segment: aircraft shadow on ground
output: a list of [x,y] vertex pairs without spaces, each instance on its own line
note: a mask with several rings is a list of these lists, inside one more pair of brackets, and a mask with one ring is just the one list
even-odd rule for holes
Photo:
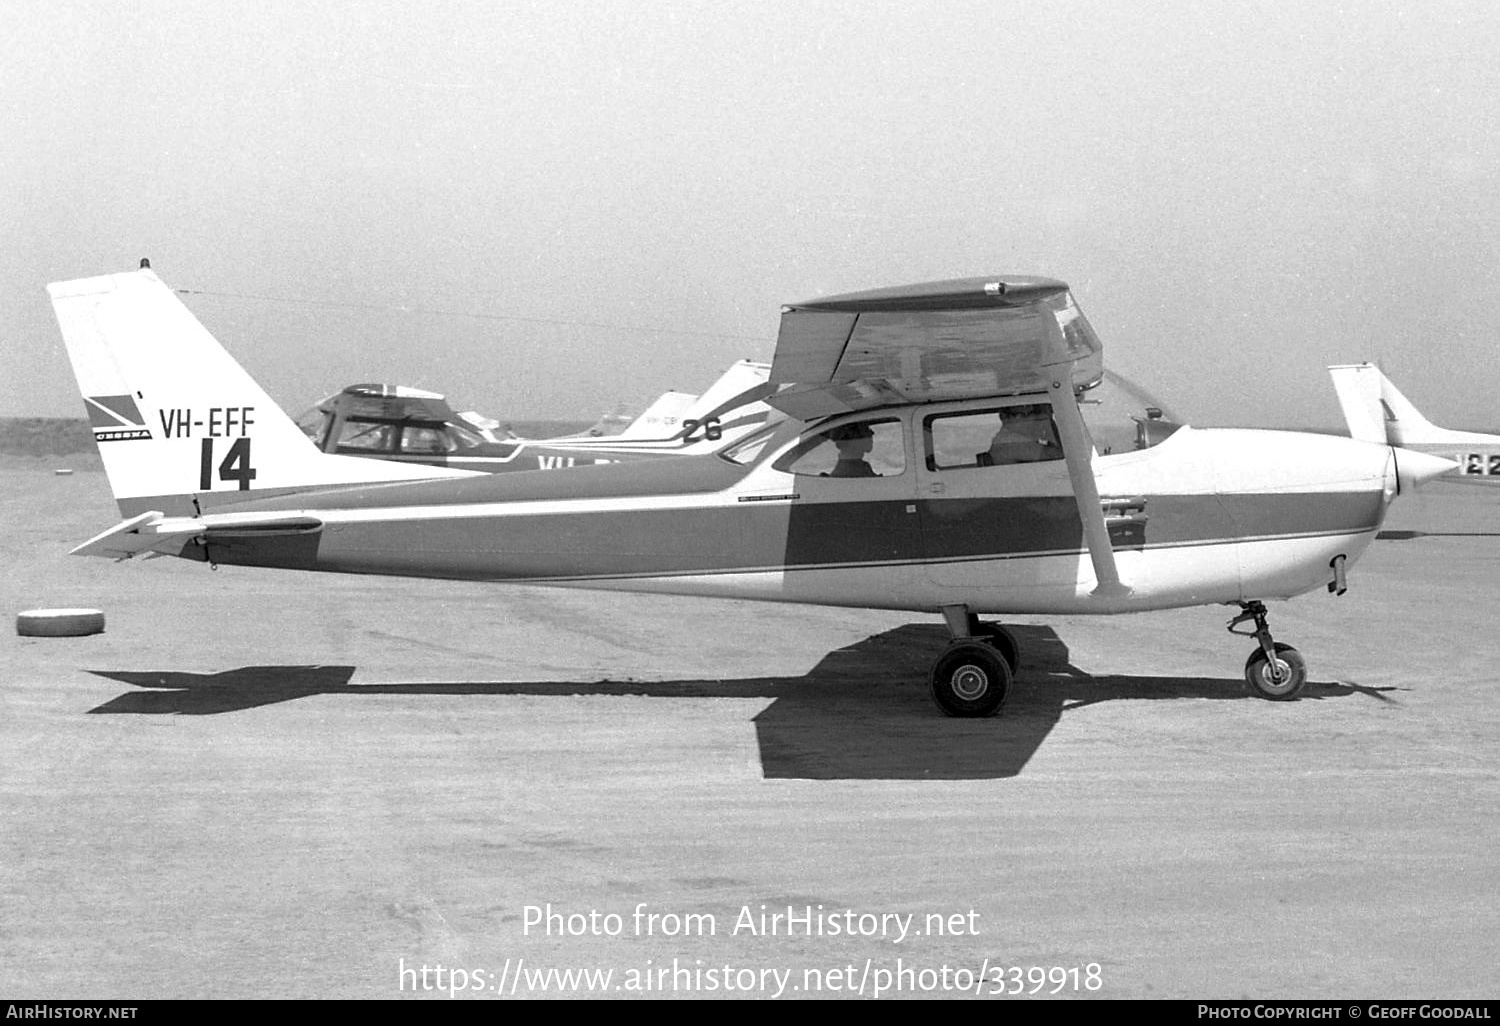
[[[209,715],[243,710],[318,695],[430,695],[639,696],[665,698],[774,698],[754,719],[766,778],[827,779],[980,779],[1018,775],[1065,713],[1097,703],[1127,700],[1213,699],[1254,701],[1242,679],[1088,674],[1071,664],[1067,646],[1050,627],[1013,626],[1022,654],[1016,680],[1000,718],[954,719],[943,716],[929,699],[927,681],[931,661],[947,642],[946,630],[936,624],[907,624],[830,653],[805,676],[724,680],[350,684],[356,666],[249,666],[207,675],[172,671],[91,671],[96,675],[139,687],[89,711],[100,714]],[[1303,699],[1339,698],[1360,694],[1383,701],[1389,688],[1309,682]]]

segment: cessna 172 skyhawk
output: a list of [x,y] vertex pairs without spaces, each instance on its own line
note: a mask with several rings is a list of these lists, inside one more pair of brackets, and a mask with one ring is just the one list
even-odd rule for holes
[[1038,277],[997,276],[879,289],[784,307],[766,401],[788,416],[708,455],[577,468],[566,473],[475,474],[320,453],[148,268],[48,286],[123,521],[73,551],[86,555],[170,554],[207,563],[671,593],[942,613],[953,639],[931,670],[932,694],[943,712],[957,716],[991,716],[1003,703],[1018,656],[1013,636],[979,614],[1119,613],[1205,604],[1239,605],[1228,629],[1257,639],[1244,671],[1251,688],[1269,699],[1292,699],[1307,680],[1301,655],[1271,637],[1263,601],[1345,586],[1345,569],[1372,541],[1394,496],[1451,466],[1446,460],[1346,438],[1289,432],[1179,428],[1148,449],[1097,455],[1077,399],[1102,376],[1102,346],[1064,283]]
[[1478,484],[1500,485],[1500,435],[1449,429],[1433,425],[1385,375],[1375,364],[1355,364],[1328,367],[1352,438],[1386,443],[1407,449],[1452,458],[1457,464],[1442,480]]

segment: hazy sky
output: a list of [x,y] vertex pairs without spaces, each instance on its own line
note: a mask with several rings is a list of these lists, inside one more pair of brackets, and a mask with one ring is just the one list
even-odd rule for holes
[[1106,365],[1137,379],[1197,424],[1332,425],[1340,419],[1325,364],[1376,358],[1425,413],[1452,426],[1500,427],[1500,3],[1474,2],[847,3],[523,2],[83,2],[0,0],[0,416],[82,416],[44,284],[130,268],[144,255],[201,319],[292,414],[348,382],[379,381],[427,387],[498,418],[594,416],[621,401],[638,408],[666,388],[700,391],[738,357],[771,357],[780,304],[833,292],[1002,271],[1066,279],[1105,343]]

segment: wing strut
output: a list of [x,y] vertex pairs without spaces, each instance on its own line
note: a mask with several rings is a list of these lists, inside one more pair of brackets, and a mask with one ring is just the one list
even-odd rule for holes
[[1097,581],[1093,594],[1101,598],[1116,598],[1131,591],[1120,579],[1091,464],[1093,452],[1073,388],[1074,359],[1069,354],[1060,328],[1053,317],[1048,317],[1050,342],[1048,359],[1043,366],[1052,372],[1049,388],[1049,395],[1087,545]]

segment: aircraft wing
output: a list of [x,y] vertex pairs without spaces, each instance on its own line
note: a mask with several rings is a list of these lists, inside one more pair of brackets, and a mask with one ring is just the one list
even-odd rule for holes
[[1048,391],[1056,373],[1071,373],[1075,388],[1095,385],[1103,374],[1102,345],[1061,280],[1015,275],[942,281],[834,296],[785,306],[769,381],[781,389],[766,402],[801,420],[884,405]]

